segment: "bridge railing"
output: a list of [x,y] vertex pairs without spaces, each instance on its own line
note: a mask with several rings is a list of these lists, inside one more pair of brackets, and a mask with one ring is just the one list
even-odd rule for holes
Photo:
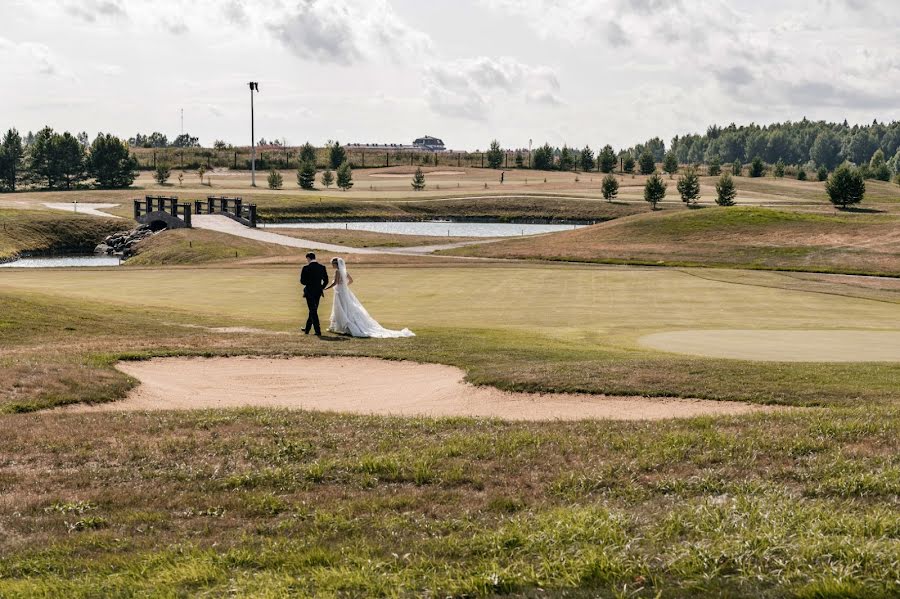
[[178,198],[174,196],[145,196],[145,198],[133,200],[134,219],[139,221],[144,217],[154,212],[163,212],[184,221],[185,225],[189,228],[191,227],[192,205],[189,203],[178,203]]
[[244,204],[242,197],[214,196],[208,196],[206,200],[194,200],[194,212],[197,214],[223,214],[235,218],[251,227],[256,227],[257,221],[257,210],[255,204]]

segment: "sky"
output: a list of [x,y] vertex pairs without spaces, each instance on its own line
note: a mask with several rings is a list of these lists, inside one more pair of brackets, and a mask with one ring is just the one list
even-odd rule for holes
[[24,132],[48,125],[58,130],[116,133],[123,138],[159,130],[174,139],[183,128],[207,146],[217,139],[242,146],[250,143],[249,81],[260,82],[255,100],[256,136],[298,145],[304,142],[408,143],[425,134],[441,137],[452,150],[485,149],[494,138],[511,148],[542,144],[623,148],[659,135],[668,143],[673,135],[705,131],[708,125],[810,119],[865,123],[900,120],[900,0],[367,0],[0,0],[0,128],[15,127]]

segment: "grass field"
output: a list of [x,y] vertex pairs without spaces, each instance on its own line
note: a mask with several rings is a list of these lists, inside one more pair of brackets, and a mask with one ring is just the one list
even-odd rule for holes
[[883,215],[859,214],[821,214],[748,207],[717,208],[648,214],[554,235],[511,240],[447,251],[452,254],[500,258],[532,258],[567,261],[684,266],[709,266],[888,275],[900,276],[900,218]]
[[20,255],[52,253],[90,253],[104,236],[127,227],[123,222],[116,219],[105,219],[71,215],[48,211],[24,210],[0,210],[0,262],[11,260]]

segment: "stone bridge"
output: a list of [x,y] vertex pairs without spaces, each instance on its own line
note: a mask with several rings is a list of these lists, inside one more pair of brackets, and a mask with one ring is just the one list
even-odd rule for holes
[[252,228],[257,227],[257,209],[255,204],[245,204],[241,197],[210,196],[205,200],[196,200],[192,203],[179,203],[177,196],[148,196],[143,199],[134,199],[134,218],[138,223],[148,225],[154,231],[165,229],[192,228],[192,214],[223,215],[245,226]]
[[194,210],[195,214],[219,214],[230,218],[250,228],[256,228],[257,224],[257,208],[255,204],[244,204],[242,197],[212,196],[208,196],[205,202],[201,200],[194,200]]

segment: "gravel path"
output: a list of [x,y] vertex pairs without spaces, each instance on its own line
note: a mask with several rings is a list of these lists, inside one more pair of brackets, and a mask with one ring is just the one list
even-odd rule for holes
[[85,215],[113,218],[122,218],[102,211],[114,208],[119,206],[119,204],[87,203],[43,203],[44,206],[52,209],[70,212]]

